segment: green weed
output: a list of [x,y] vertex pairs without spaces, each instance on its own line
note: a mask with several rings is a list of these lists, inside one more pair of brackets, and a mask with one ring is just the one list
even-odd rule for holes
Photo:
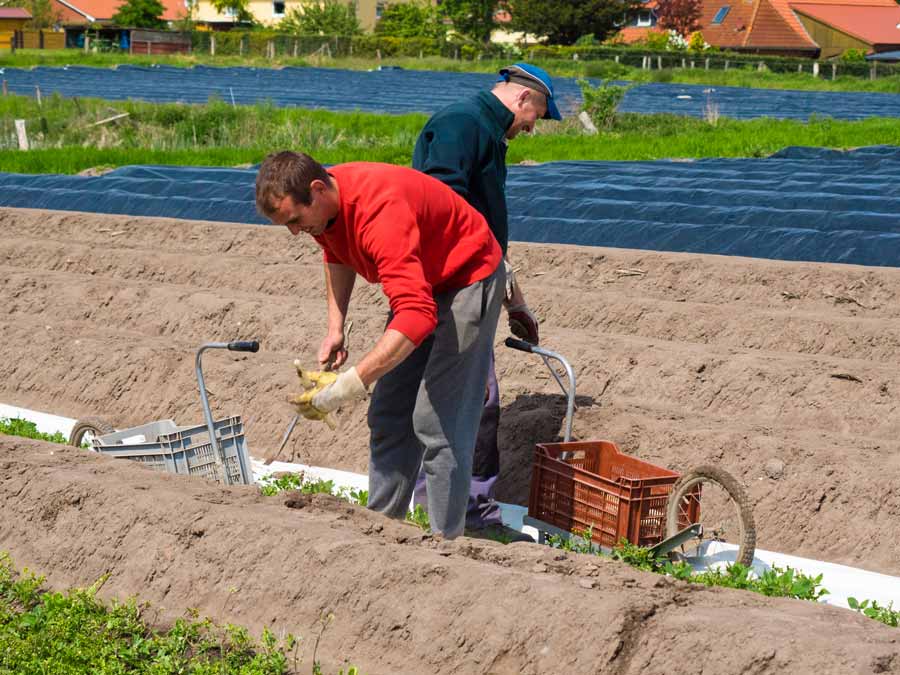
[[281,640],[265,629],[258,644],[245,629],[234,625],[218,626],[208,619],[198,619],[195,611],[178,620],[169,630],[157,631],[143,621],[150,605],[138,605],[134,599],[107,604],[96,598],[105,576],[90,587],[61,593],[45,590],[42,578],[27,570],[17,571],[6,554],[0,554],[0,650],[3,672],[60,675],[71,673],[180,673],[196,675],[275,675],[293,671],[288,654],[293,650],[295,666],[297,639],[289,634]]
[[424,531],[430,531],[430,522],[428,514],[424,507],[418,503],[412,511],[408,512],[406,518],[407,521],[416,525]]
[[900,626],[900,611],[893,609],[893,602],[889,603],[886,607],[880,605],[874,600],[868,600],[859,601],[853,597],[848,597],[848,603],[849,607],[870,618],[881,622],[889,626],[894,627]]
[[50,434],[38,431],[35,423],[30,421],[19,418],[0,418],[0,434],[12,435],[62,444],[66,444],[68,440],[60,431]]

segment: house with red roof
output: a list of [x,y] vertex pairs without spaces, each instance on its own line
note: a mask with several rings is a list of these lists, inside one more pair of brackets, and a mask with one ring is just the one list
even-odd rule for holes
[[17,7],[0,7],[0,32],[23,30],[25,24],[32,19],[32,16],[26,9]]
[[[109,24],[124,0],[52,0],[53,6],[60,18],[60,24],[71,26],[98,23]],[[188,11],[185,4],[185,0],[161,0],[165,10],[161,18],[167,21],[175,21],[184,17]]]
[[829,58],[840,54],[851,48],[871,53],[885,52],[900,49],[900,7],[895,0],[704,0],[701,21],[703,36],[708,43],[716,47],[733,51],[761,54]]

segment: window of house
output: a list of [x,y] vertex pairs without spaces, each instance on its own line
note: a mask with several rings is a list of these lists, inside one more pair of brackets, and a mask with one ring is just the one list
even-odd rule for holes
[[227,17],[231,17],[233,18],[237,16],[237,12],[235,8],[231,7],[227,7],[221,12],[220,13]]
[[285,4],[284,0],[273,0],[273,15],[276,17],[282,17],[285,13]]
[[375,15],[376,21],[382,17],[385,6],[385,2],[377,2],[375,9]]
[[727,5],[720,8],[713,19],[711,23],[714,25],[722,23],[728,14],[730,10],[730,6]]
[[636,25],[639,27],[648,27],[652,25],[652,15],[651,11],[639,11],[637,16],[637,20]]

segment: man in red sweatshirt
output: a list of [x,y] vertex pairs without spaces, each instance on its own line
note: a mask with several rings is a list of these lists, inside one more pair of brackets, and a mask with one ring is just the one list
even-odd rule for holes
[[322,414],[367,396],[368,388],[375,382],[368,413],[370,431],[369,508],[402,520],[406,514],[421,465],[426,475],[431,528],[450,539],[463,533],[474,445],[479,425],[489,361],[505,286],[500,248],[482,215],[442,182],[409,168],[364,162],[338,165],[327,170],[306,154],[285,151],[269,155],[260,167],[256,184],[257,209],[274,223],[286,226],[294,236],[304,232],[314,237],[324,251],[328,328],[317,357],[321,363],[331,362],[336,369],[348,360],[343,338],[346,314],[356,276],[381,285],[391,307],[386,331],[368,353],[310,400],[313,407]]

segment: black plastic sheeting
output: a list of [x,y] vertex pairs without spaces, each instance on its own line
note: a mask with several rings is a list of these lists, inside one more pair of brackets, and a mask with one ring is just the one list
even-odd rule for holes
[[[789,148],[768,159],[719,159],[692,161],[617,162],[558,162],[541,165],[510,167],[508,185],[511,240],[599,246],[900,267],[900,147],[878,146],[845,152],[808,148]],[[0,174],[0,205],[8,206],[266,224],[253,208],[254,170],[220,168],[129,166],[99,177]]]
[[[39,67],[29,70],[6,68],[0,77],[7,80],[10,91],[31,96],[39,85],[43,94],[57,92],[66,97],[96,97],[111,100],[136,99],[159,102],[205,103],[212,97],[242,105],[270,100],[275,106],[396,113],[433,112],[463,96],[490,87],[496,78],[489,74],[401,70],[359,71],[313,68],[275,69],[195,67],[187,69],[167,66],[138,67],[124,65],[112,70],[73,66],[61,68]],[[843,119],[860,119],[870,117],[900,117],[900,94],[777,90],[657,83],[636,86],[627,93],[620,107],[623,112],[668,113],[698,117],[711,114],[740,119],[761,117],[807,119],[813,114]],[[571,114],[578,109],[582,95],[572,78],[554,78],[554,84],[563,114]]]

